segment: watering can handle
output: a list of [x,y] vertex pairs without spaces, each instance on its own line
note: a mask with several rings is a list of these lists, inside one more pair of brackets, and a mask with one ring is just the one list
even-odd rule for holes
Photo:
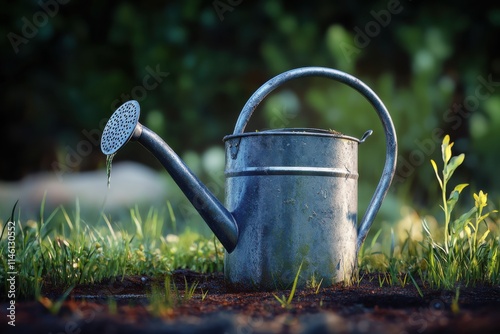
[[365,84],[358,79],[350,75],[340,71],[328,68],[320,67],[304,67],[291,70],[278,75],[269,80],[258,89],[249,99],[243,108],[236,123],[233,134],[234,135],[242,134],[252,114],[265,97],[275,89],[284,83],[296,78],[316,76],[329,78],[345,84],[356,90],[364,96],[372,105],[375,109],[382,123],[386,137],[386,159],[382,175],[377,187],[358,229],[357,250],[361,246],[387,193],[395,172],[397,151],[397,140],[394,126],[389,113],[383,103],[375,93]]

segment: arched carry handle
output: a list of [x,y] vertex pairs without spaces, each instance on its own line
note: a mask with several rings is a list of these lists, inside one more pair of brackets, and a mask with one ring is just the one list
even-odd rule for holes
[[387,193],[395,172],[397,151],[397,140],[394,126],[389,113],[384,105],[377,95],[365,84],[358,79],[350,75],[340,71],[328,68],[318,67],[305,67],[291,70],[278,75],[268,81],[257,90],[249,99],[243,108],[236,123],[233,134],[234,135],[242,134],[253,112],[267,95],[282,84],[296,78],[316,76],[329,78],[345,84],[356,90],[364,96],[372,105],[376,111],[382,123],[386,137],[386,159],[381,178],[365,214],[358,228],[357,251],[359,249],[364,240]]

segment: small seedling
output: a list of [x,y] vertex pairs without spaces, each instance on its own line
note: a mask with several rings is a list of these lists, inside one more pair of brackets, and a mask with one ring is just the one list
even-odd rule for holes
[[315,290],[315,294],[318,294],[322,284],[323,280],[323,277],[318,284]]
[[355,271],[354,275],[353,273],[353,282],[359,287],[361,283],[364,278],[365,274],[364,272],[360,275],[359,269],[358,271]]
[[205,300],[207,296],[209,291],[207,289],[204,293],[203,289],[201,289],[202,294],[201,295],[201,300],[203,301]]
[[382,288],[385,282],[388,281],[388,274],[386,273],[381,273],[377,275],[379,276],[378,277],[379,287]]
[[[170,315],[174,307],[187,303],[193,296],[198,285],[198,282],[194,282],[193,284],[189,285],[186,277],[184,277],[185,287],[184,294],[181,294],[175,283],[170,275],[166,275],[165,277],[163,289],[156,285],[153,285],[151,293],[149,298],[150,302],[149,309],[154,316],[165,316]],[[205,295],[208,293],[208,290]]]
[[300,273],[302,266],[303,263],[301,263],[298,270],[292,285],[292,288],[288,297],[288,298],[283,295],[279,298],[276,294],[272,294],[280,304],[281,304],[282,308],[290,309],[292,304],[292,301],[294,297]]
[[318,294],[322,284],[323,280],[323,278],[318,282],[315,275],[313,274],[311,277],[311,279],[307,281],[307,286],[315,291],[315,294]]
[[188,285],[188,283],[186,277],[184,276],[185,285],[185,289],[184,294],[182,298],[182,303],[185,303],[191,299],[192,299],[193,296],[198,285],[198,282],[194,282],[192,285]]

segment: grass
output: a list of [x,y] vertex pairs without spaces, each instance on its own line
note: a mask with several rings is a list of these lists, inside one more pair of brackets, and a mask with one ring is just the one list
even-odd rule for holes
[[[52,285],[63,289],[82,283],[97,283],[104,279],[138,274],[152,276],[157,276],[170,273],[173,269],[184,268],[202,272],[214,272],[223,270],[223,249],[221,244],[212,238],[207,238],[187,229],[179,235],[163,234],[166,218],[161,216],[156,209],[151,209],[143,218],[136,207],[130,210],[130,215],[136,229],[129,232],[110,221],[109,217],[103,216],[100,226],[93,226],[86,223],[80,217],[78,201],[75,210],[71,215],[61,206],[46,216],[44,210],[44,203],[42,203],[39,222],[29,221],[23,224],[17,219],[6,219],[16,221],[15,248],[16,288],[17,298],[38,298],[44,285]],[[0,241],[0,292],[4,297],[8,288],[7,274],[10,270],[7,255],[7,236],[2,233]],[[4,222],[0,227],[3,232],[8,223]]]
[[[181,294],[176,285],[172,280],[171,275],[166,275],[163,287],[153,286],[149,296],[150,303],[148,308],[153,315],[158,316],[166,316],[170,314],[174,307],[187,303],[193,296],[198,286],[197,281],[189,285],[185,276],[184,278],[184,294]],[[207,292],[203,293],[202,300],[205,299]]]
[[[73,212],[69,212],[62,206],[49,213],[45,212],[45,198],[41,205],[39,220],[22,222],[16,217],[14,208],[10,217],[0,224],[0,295],[6,296],[9,286],[7,279],[9,271],[7,221],[15,222],[15,251],[16,288],[17,298],[41,299],[44,285],[58,286],[63,292],[80,283],[96,283],[105,279],[129,275],[168,276],[173,269],[184,268],[202,272],[219,272],[223,270],[223,248],[215,238],[202,236],[189,230],[177,234],[177,223],[170,203],[163,212],[153,208],[143,215],[137,207],[131,208],[129,214],[133,227],[125,230],[122,223],[104,215],[98,224],[88,224],[81,218],[78,200]],[[390,228],[379,230],[360,248],[358,262],[359,270],[349,284],[360,284],[366,273],[376,273],[380,286],[400,285],[404,287],[408,284],[415,286],[421,297],[425,287],[454,290],[459,299],[459,287],[480,284],[500,284],[500,240],[498,220],[494,219],[496,210],[488,210],[488,195],[482,191],[472,194],[473,206],[469,209],[461,208],[459,204],[468,184],[457,184],[449,191],[453,173],[464,161],[465,155],[452,156],[452,143],[447,135],[442,144],[442,164],[441,171],[435,160],[430,163],[435,173],[437,185],[441,191],[443,218],[429,216],[421,217],[411,210],[404,219],[411,221],[413,228],[400,228],[403,224],[392,224]],[[160,313],[171,304],[170,299],[178,300],[169,283],[165,287],[152,293],[151,302],[159,307],[154,311]],[[295,283],[289,296],[276,297],[284,307],[290,307],[296,291]],[[311,277],[309,283],[311,288],[318,292],[323,282]],[[195,292],[192,286],[186,286],[186,297]],[[165,234],[167,228],[175,233]],[[47,305],[51,308],[57,308],[57,304]]]
[[314,294],[318,294],[321,288],[321,286],[323,282],[323,278],[321,278],[318,282],[318,280],[314,274],[306,283],[306,286],[312,289],[316,293]]

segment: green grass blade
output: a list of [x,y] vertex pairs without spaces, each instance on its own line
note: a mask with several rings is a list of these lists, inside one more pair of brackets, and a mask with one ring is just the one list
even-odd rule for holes
[[175,234],[177,233],[176,222],[176,217],[175,215],[171,204],[170,201],[167,201],[167,206],[171,222],[172,222],[173,233]]
[[303,262],[301,262],[301,263],[298,270],[294,280],[290,294],[287,300],[287,304],[290,305],[292,301],[295,294],[297,285]]
[[116,242],[117,240],[117,238],[113,228],[111,225],[111,223],[106,215],[103,212],[102,216],[112,236],[114,241]]
[[72,231],[74,227],[73,226],[73,222],[72,224],[71,219],[68,214],[64,207],[61,204],[60,209],[67,224],[70,229],[70,231]]
[[421,298],[423,298],[423,294],[420,288],[415,280],[412,275],[411,272],[408,272],[409,275],[414,285],[417,290],[417,291]]
[[139,211],[137,205],[134,211],[134,209],[130,209],[130,211],[131,217],[135,225],[136,229],[136,235],[140,238],[138,239],[142,240],[144,236],[143,234],[142,227],[142,223],[140,219],[140,216]]

